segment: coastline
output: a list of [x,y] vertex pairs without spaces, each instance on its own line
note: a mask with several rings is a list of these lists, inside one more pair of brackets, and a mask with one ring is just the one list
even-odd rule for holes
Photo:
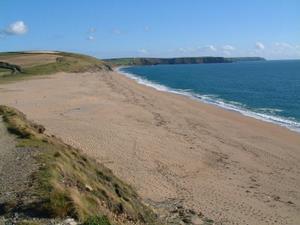
[[181,204],[186,208],[202,213],[217,222],[228,224],[296,224],[300,219],[300,180],[299,151],[300,141],[299,134],[274,124],[268,123],[179,95],[163,92],[141,85],[119,73],[111,72],[101,72],[97,73],[71,74],[60,73],[44,79],[28,80],[10,84],[0,85],[0,102],[17,108],[27,114],[29,118],[44,125],[50,134],[58,136],[69,144],[82,149],[85,153],[103,163],[117,175],[132,185],[147,203],[163,211],[167,211],[172,205]]
[[194,100],[199,101],[203,103],[214,105],[223,109],[239,113],[245,116],[250,117],[266,122],[272,123],[289,129],[298,133],[300,133],[300,123],[296,121],[290,120],[286,118],[281,117],[263,113],[253,111],[240,106],[228,103],[221,99],[214,99],[212,95],[202,95],[191,92],[187,90],[174,89],[161,84],[156,83],[142,78],[137,75],[123,71],[121,70],[131,66],[119,66],[114,69],[114,71],[123,75],[135,81],[140,84],[153,88],[159,91],[167,92],[188,97]]

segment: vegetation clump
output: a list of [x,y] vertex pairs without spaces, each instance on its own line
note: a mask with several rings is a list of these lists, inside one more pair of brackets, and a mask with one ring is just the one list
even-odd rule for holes
[[0,68],[4,69],[4,70],[6,69],[12,71],[10,72],[14,74],[22,72],[22,70],[20,66],[4,62],[0,62]]
[[90,217],[82,224],[85,225],[111,225],[111,224],[106,216],[92,216],[94,217]]

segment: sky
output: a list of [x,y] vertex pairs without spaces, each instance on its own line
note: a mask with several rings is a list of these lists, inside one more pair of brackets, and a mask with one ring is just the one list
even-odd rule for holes
[[227,57],[244,56],[260,56],[269,59],[300,59],[300,0],[253,0],[249,1],[233,0],[206,1],[202,0],[88,0],[81,1],[77,0],[0,0],[0,51],[47,50],[53,50],[77,52],[93,55],[100,58],[125,57],[173,57],[196,56],[223,56]]

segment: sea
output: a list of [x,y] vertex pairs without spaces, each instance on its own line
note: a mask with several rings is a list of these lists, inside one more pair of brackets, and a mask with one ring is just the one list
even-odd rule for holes
[[149,86],[161,91],[171,92],[177,94],[184,95],[197,100],[241,113],[241,114],[283,126],[300,133],[300,60],[269,60],[267,61],[256,61],[208,64],[188,64],[164,65],[120,67],[118,71],[140,83]]

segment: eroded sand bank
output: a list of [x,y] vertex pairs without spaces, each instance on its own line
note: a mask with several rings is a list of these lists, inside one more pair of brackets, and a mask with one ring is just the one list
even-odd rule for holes
[[116,175],[130,183],[147,202],[164,209],[177,203],[199,212],[221,224],[300,224],[300,135],[284,128],[192,100],[182,96],[157,91],[149,87],[142,86],[119,74],[110,72],[104,73],[67,74],[62,73],[50,76],[45,79],[28,80],[10,84],[0,85],[0,104],[6,104],[17,108],[27,114],[28,118],[44,125],[49,133],[59,136],[68,143],[80,148],[112,169]]

